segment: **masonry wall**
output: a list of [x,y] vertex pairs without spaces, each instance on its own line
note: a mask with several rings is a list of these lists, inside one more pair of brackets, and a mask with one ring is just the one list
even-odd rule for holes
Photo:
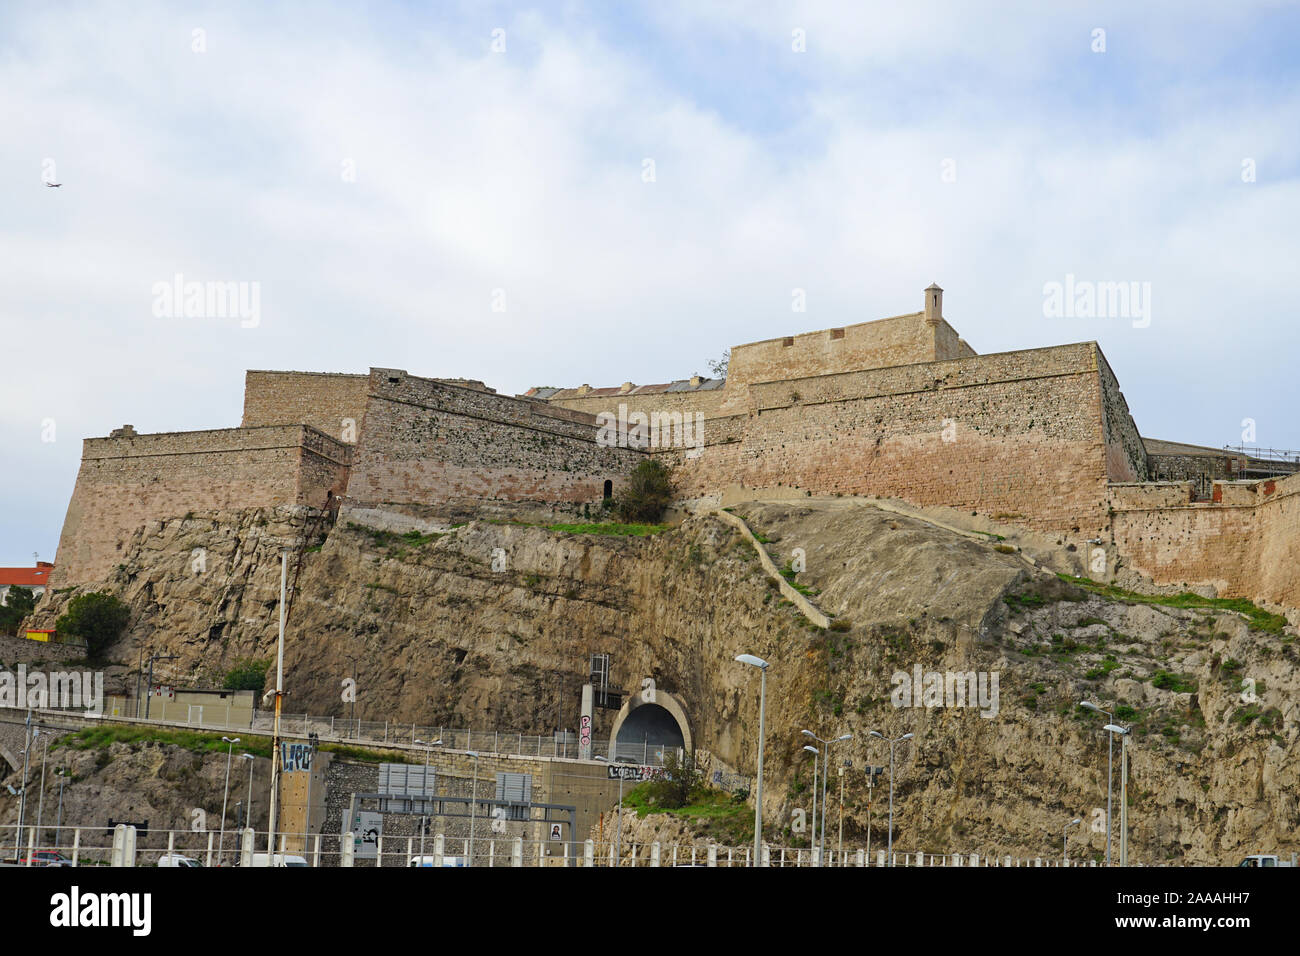
[[1115,375],[1098,348],[1097,361],[1101,394],[1102,420],[1108,479],[1119,482],[1146,481],[1148,476],[1147,454],[1143,441],[1131,416]]
[[727,396],[726,387],[704,391],[666,392],[639,394],[609,395],[558,399],[550,402],[551,407],[561,407],[580,411],[593,416],[606,412],[617,415],[620,405],[626,405],[629,412],[641,412],[647,414],[658,412],[689,414],[703,414],[707,419],[722,415]]
[[1213,585],[1221,597],[1238,597],[1300,607],[1300,474],[1283,479],[1252,482],[1214,482],[1212,501],[1192,502],[1190,482],[1111,486],[1112,534],[1120,557],[1133,569],[1163,585]]
[[340,441],[355,443],[364,412],[369,383],[369,374],[317,373],[307,372],[248,370],[246,376],[242,426],[249,427],[272,425],[306,424]]
[[341,493],[346,484],[351,449],[310,428],[296,425],[85,439],[81,466],[62,530],[51,586],[68,586],[104,580],[119,562],[119,551],[136,530],[150,521],[183,516],[191,511],[282,506],[325,506],[327,492]]
[[753,489],[796,487],[817,494],[853,494],[898,497],[917,504],[962,507],[1038,528],[1098,533],[1107,526],[1106,497],[1107,465],[1103,439],[1102,394],[1095,343],[1066,346],[750,385],[751,417],[731,428],[708,426],[705,447],[697,459],[670,453],[685,497],[706,497],[736,484]]
[[362,432],[360,454],[349,483],[348,497],[359,504],[458,504],[496,500],[566,503],[601,502],[605,480],[611,480],[616,490],[644,454],[633,449],[597,445],[595,418],[580,412],[411,376],[400,370],[373,369]]

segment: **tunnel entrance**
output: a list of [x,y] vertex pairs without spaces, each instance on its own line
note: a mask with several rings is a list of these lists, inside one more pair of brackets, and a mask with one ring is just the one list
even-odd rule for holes
[[611,731],[611,760],[642,764],[661,764],[666,753],[679,748],[690,752],[693,747],[690,729],[684,709],[672,695],[652,690],[631,696],[620,711]]

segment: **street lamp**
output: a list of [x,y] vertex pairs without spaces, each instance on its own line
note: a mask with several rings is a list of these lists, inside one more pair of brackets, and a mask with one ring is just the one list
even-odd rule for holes
[[40,731],[31,729],[32,717],[31,709],[29,707],[25,722],[25,735],[24,739],[22,784],[19,793],[20,797],[18,817],[15,836],[15,862],[17,863],[21,856],[21,834],[24,821],[27,790],[27,774],[30,749]]
[[237,738],[230,738],[223,736],[222,741],[228,743],[228,757],[221,819],[217,864],[221,867],[224,851],[224,829],[229,789],[229,784],[233,744],[241,740]]
[[475,825],[477,778],[477,770],[479,755],[476,751],[467,751],[467,755],[473,758],[473,778],[471,794],[471,824],[468,853],[469,857],[468,865],[472,867],[474,863],[474,847]]
[[[1107,853],[1106,860],[1107,866],[1111,866],[1112,811],[1113,755],[1113,734],[1108,739],[1108,775],[1106,824],[1107,828]],[[1084,701],[1079,704],[1083,708],[1092,712],[1105,714],[1113,722],[1113,714],[1088,701]]]
[[1068,829],[1072,826],[1080,824],[1082,819],[1075,818],[1065,825],[1063,832],[1063,865],[1068,867]]
[[252,810],[252,805],[251,798],[253,778],[253,770],[255,759],[251,754],[243,753],[240,758],[248,761],[249,772],[247,798],[245,805],[245,826],[251,828],[252,824],[251,816]]
[[435,742],[431,742],[415,739],[414,743],[426,747],[426,760],[421,792],[421,807],[422,811],[421,818],[420,861],[420,865],[424,867],[425,834],[427,817],[425,799],[427,795],[427,778],[429,770],[429,758],[432,747],[442,745],[441,738]]
[[56,827],[55,849],[58,850],[60,843],[62,814],[63,794],[63,790],[66,778],[66,773],[65,768],[57,768],[55,772],[59,780],[59,794],[58,815]]
[[763,761],[764,753],[765,685],[768,662],[751,654],[741,654],[734,659],[738,662],[759,668],[761,673],[760,696],[760,712],[755,810],[754,845],[754,854],[753,867],[761,866],[762,812]]
[[[621,814],[623,794],[623,775],[620,769],[617,773],[619,780],[619,797],[616,824],[616,865],[621,867]],[[594,758],[600,761],[609,762],[607,758],[602,755],[598,755]]]
[[838,810],[839,818],[839,830],[837,851],[842,863],[843,857],[843,809],[845,778],[846,774],[845,771],[852,768],[852,762],[846,758],[839,769],[838,774],[840,781],[840,794]]
[[48,750],[52,737],[47,733],[45,737],[45,743],[42,762],[41,779],[38,802],[38,814],[36,843],[38,850],[43,840],[43,802],[46,774],[46,766],[48,758]]
[[893,818],[894,770],[894,747],[896,743],[912,739],[914,734],[909,732],[898,738],[888,738],[876,731],[871,731],[870,736],[889,742],[890,748],[890,800],[888,846],[888,865],[892,867],[894,863],[892,852]]
[[811,738],[817,740],[825,746],[824,755],[824,769],[822,777],[822,812],[820,832],[821,836],[820,846],[821,852],[819,860],[824,858],[824,852],[827,806],[826,791],[829,774],[829,765],[830,747],[835,743],[842,742],[852,739],[852,735],[847,733],[835,738],[828,740],[823,739],[817,736],[810,731],[805,729],[802,733]]
[[815,857],[817,847],[818,821],[817,810],[819,758],[821,751],[817,748],[806,744],[802,749],[814,755],[814,776],[812,818],[811,846]]
[[1121,734],[1121,808],[1120,863],[1122,867],[1127,866],[1127,840],[1128,836],[1126,787],[1128,770],[1128,753],[1131,728],[1128,728],[1112,723],[1102,728],[1112,734]]

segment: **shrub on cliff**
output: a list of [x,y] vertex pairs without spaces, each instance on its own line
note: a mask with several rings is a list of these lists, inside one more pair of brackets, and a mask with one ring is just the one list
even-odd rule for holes
[[647,460],[641,462],[631,474],[628,483],[616,499],[615,511],[623,522],[652,524],[658,523],[673,497],[672,469],[657,460]]
[[19,586],[12,586],[8,592],[6,605],[0,607],[0,633],[11,636],[15,634],[22,620],[31,613],[35,605],[35,600],[31,589]]
[[267,672],[271,662],[248,659],[240,659],[226,675],[223,684],[223,689],[234,690],[251,690],[259,694],[263,691]]
[[55,628],[61,634],[71,634],[82,638],[87,646],[87,658],[91,660],[99,659],[105,650],[119,639],[127,626],[130,616],[130,607],[114,596],[105,592],[94,592],[74,597],[69,603],[66,612],[56,620]]

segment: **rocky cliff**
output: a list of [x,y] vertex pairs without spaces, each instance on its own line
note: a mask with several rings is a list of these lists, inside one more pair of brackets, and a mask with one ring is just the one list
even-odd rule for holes
[[[590,653],[611,653],[615,686],[634,691],[645,676],[684,702],[697,746],[744,773],[754,770],[758,675],[732,659],[745,651],[769,659],[765,804],[769,840],[795,841],[788,829],[794,807],[810,810],[811,759],[799,730],[855,736],[832,753],[854,764],[846,782],[845,839],[865,841],[868,793],[862,768],[889,764],[888,747],[867,734],[916,735],[895,750],[895,847],[941,852],[1055,854],[1067,820],[1085,818],[1071,834],[1072,856],[1104,855],[1106,834],[1095,824],[1106,803],[1106,721],[1077,707],[1091,698],[1133,727],[1130,783],[1131,859],[1146,862],[1224,863],[1252,851],[1297,850],[1297,661],[1294,628],[1275,618],[1213,607],[1166,606],[1113,591],[1077,588],[993,537],[963,534],[855,501],[749,504],[738,509],[791,580],[834,620],[826,631],[812,626],[767,578],[751,545],[717,517],[698,515],[649,538],[582,534],[520,524],[483,522],[400,534],[363,524],[345,511],[335,524],[303,508],[194,514],[141,529],[106,586],[133,605],[132,628],[113,651],[115,674],[129,684],[140,650],[179,656],[164,676],[171,682],[213,683],[238,659],[274,657],[282,548],[292,549],[288,577],[296,582],[286,644],[287,711],[344,715],[343,682],[356,673],[359,717],[535,733],[574,723]],[[986,696],[969,707],[942,694],[899,705],[900,675],[917,675],[930,676],[973,673]],[[872,806],[874,840],[881,839],[886,791],[876,787]],[[51,621],[72,593],[48,594],[37,615]],[[597,712],[598,738],[613,714]]]

